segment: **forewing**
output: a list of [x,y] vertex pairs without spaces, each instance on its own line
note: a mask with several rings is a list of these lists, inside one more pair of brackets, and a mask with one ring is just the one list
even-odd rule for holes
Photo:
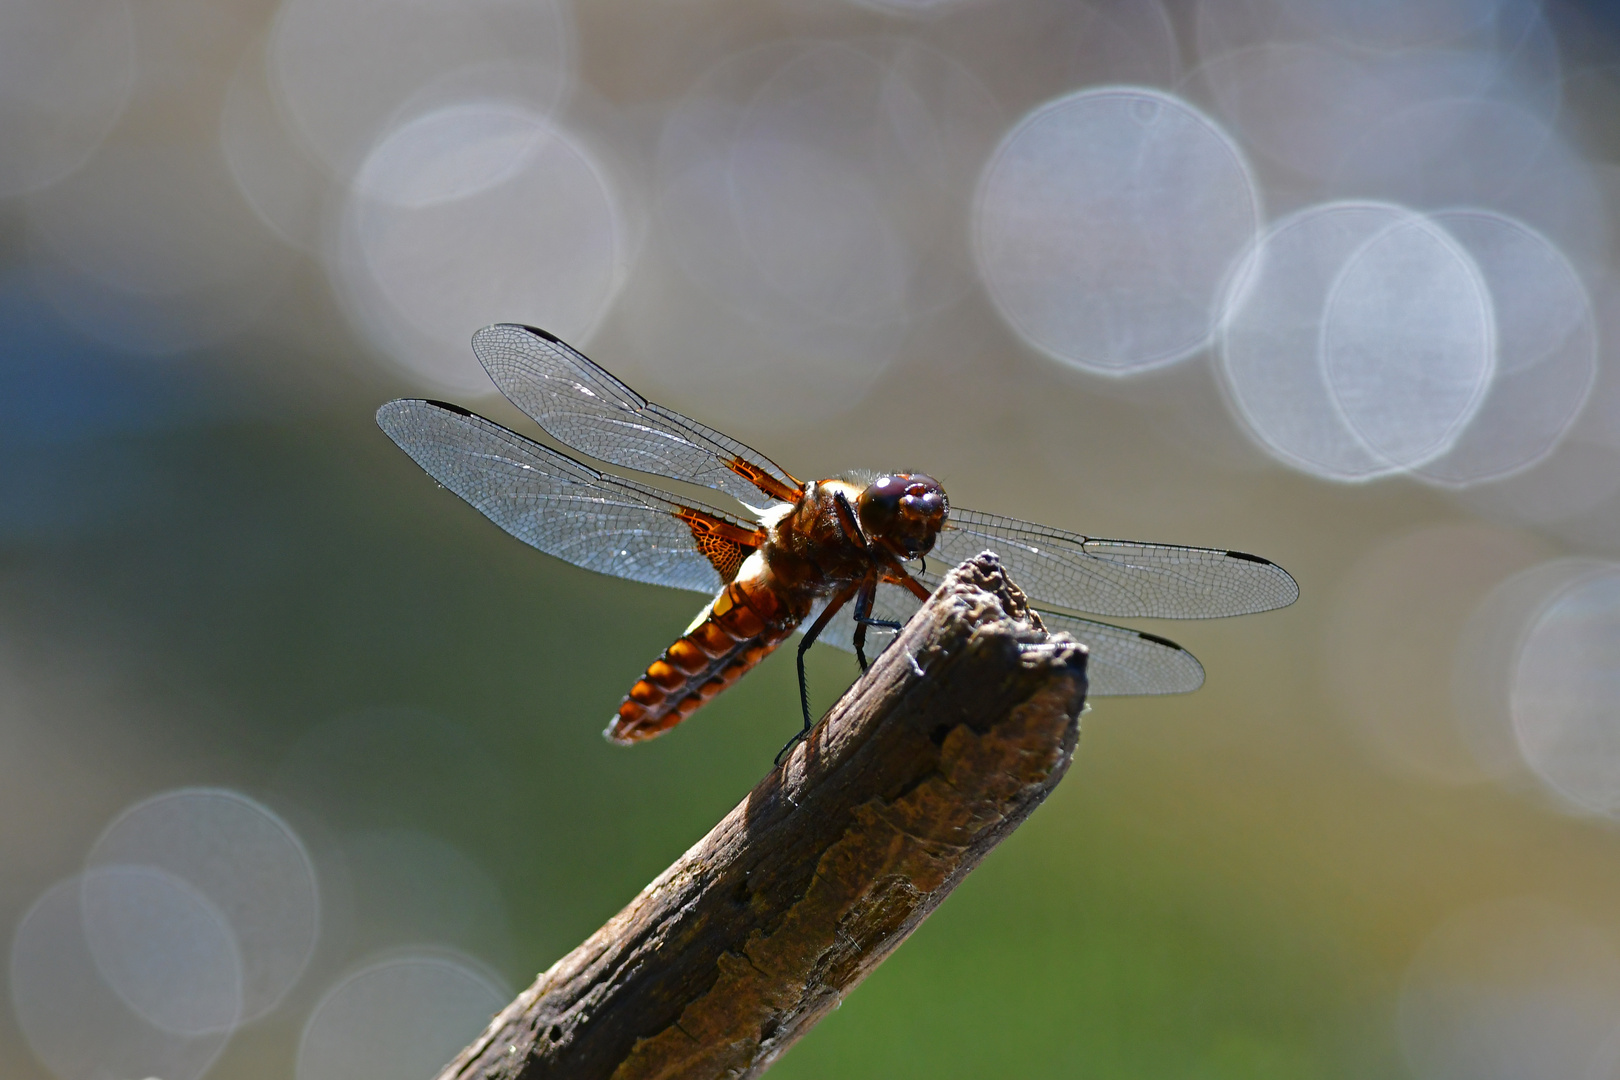
[[[1205,679],[1201,662],[1179,645],[1162,637],[1070,615],[1038,611],[1048,631],[1067,633],[1088,646],[1088,696],[1157,695],[1197,691]],[[903,588],[880,584],[874,602],[873,617],[906,623],[922,603]],[[853,652],[853,602],[834,616],[817,640]],[[866,654],[870,660],[892,641],[895,633],[868,627]]]
[[[1298,598],[1298,586],[1285,570],[1259,557],[1235,551],[1092,538],[1018,520],[952,507],[928,561],[942,571],[987,549],[997,553],[1010,576],[1036,604],[1116,617],[1203,618],[1244,614],[1286,606]],[[931,588],[939,584],[938,572],[919,575]]]
[[676,515],[688,508],[733,522],[718,510],[674,501],[652,488],[603,474],[483,418],[451,405],[403,398],[385,404],[376,414],[380,428],[429,474],[513,536],[542,551],[582,567],[628,579],[713,594],[721,587],[721,576],[700,549],[688,524]]
[[787,489],[800,486],[791,476],[756,451],[685,416],[648,401],[586,357],[544,331],[515,324],[497,324],[478,331],[473,337],[474,352],[502,393],[556,439],[596,459],[627,468],[710,487],[754,506],[761,502],[762,490],[736,470],[734,462],[761,473]]

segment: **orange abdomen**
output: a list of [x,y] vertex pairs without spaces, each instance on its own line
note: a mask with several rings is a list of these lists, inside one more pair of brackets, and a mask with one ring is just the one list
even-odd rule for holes
[[755,666],[793,632],[803,616],[791,613],[770,589],[734,580],[721,591],[705,620],[666,649],[627,693],[604,735],[612,741],[625,744],[652,738],[680,722]]

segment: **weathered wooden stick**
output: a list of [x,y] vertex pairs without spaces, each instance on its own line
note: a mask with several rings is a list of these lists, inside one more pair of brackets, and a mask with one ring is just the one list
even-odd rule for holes
[[988,853],[1023,821],[1063,777],[1076,746],[1085,686],[1085,648],[1060,635],[1050,639],[994,556],[986,553],[955,568],[907,627],[814,731],[720,823],[593,936],[541,975],[441,1075],[440,1080],[758,1077],[898,945]]

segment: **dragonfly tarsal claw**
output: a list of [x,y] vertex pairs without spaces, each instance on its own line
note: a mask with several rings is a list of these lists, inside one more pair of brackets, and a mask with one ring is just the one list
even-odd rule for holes
[[773,759],[773,765],[780,767],[784,759],[796,745],[804,739],[811,729],[809,725],[797,732],[778,752]]

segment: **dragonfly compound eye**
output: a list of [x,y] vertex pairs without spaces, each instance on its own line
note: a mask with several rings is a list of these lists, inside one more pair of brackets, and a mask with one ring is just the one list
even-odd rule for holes
[[857,500],[857,512],[863,529],[870,538],[886,545],[907,558],[924,555],[932,548],[936,534],[944,522],[948,507],[944,493],[938,482],[923,474],[892,474],[881,476],[864,490]]
[[944,495],[938,484],[930,479],[926,479],[926,483],[917,481],[917,477],[912,477],[913,482],[906,487],[904,496],[900,499],[900,513],[904,518],[931,521],[937,524],[942,523],[945,511],[945,502]]

